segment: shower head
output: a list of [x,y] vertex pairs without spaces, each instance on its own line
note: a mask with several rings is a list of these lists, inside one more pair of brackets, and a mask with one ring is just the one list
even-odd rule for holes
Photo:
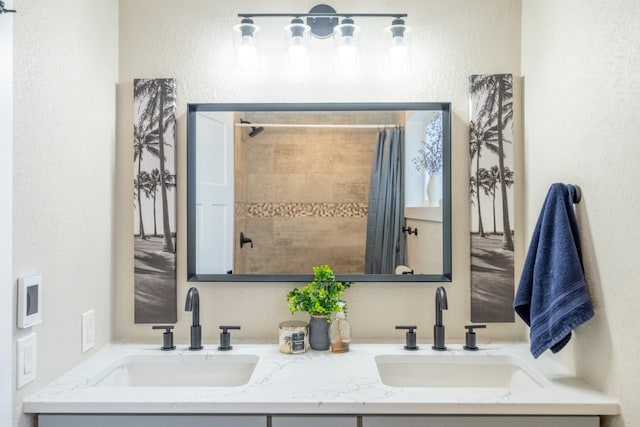
[[[264,127],[260,126],[261,127],[251,126],[251,130],[248,135],[250,136],[248,137],[254,137],[260,133],[264,130]],[[246,124],[251,125],[251,122],[240,119],[241,124]]]
[[264,127],[256,127],[252,126],[249,135],[249,137],[254,137],[260,133],[264,130]]

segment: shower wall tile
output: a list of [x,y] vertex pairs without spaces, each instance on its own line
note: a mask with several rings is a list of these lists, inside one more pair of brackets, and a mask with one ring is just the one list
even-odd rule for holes
[[248,218],[247,223],[247,233],[253,233],[254,247],[245,251],[246,247],[242,249],[246,268],[243,272],[248,274],[270,272],[288,274],[308,274],[314,265],[328,264],[341,273],[358,273],[364,271],[364,231],[366,227],[366,218],[298,217],[283,217],[281,218]]
[[[235,265],[237,273],[258,273],[309,274],[312,266],[326,263],[342,273],[363,273],[370,171],[377,140],[378,129],[335,129],[266,127],[264,131],[254,138],[244,137],[245,153],[244,178],[246,199],[236,199],[236,217],[246,219],[243,232],[254,241],[254,249],[245,247],[235,253],[243,260]],[[361,119],[344,115],[333,117],[328,115],[319,119],[325,123],[361,124]],[[267,114],[261,117],[256,113],[247,119],[255,123],[273,123],[274,119]],[[303,114],[286,121],[292,123],[309,123],[311,119]],[[382,113],[373,123],[389,123],[393,119]]]

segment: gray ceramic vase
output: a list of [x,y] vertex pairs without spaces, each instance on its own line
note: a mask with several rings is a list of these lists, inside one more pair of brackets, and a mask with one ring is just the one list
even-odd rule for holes
[[314,350],[328,350],[330,346],[329,329],[330,324],[327,320],[327,316],[311,316],[309,323],[309,341],[310,347]]

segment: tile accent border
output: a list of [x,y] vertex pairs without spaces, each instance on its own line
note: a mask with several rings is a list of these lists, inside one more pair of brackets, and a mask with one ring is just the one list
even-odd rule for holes
[[312,217],[346,217],[363,218],[367,217],[368,209],[368,204],[364,203],[348,202],[331,203],[321,202],[266,202],[264,203],[236,203],[236,216],[242,218],[272,218],[285,217],[289,218]]

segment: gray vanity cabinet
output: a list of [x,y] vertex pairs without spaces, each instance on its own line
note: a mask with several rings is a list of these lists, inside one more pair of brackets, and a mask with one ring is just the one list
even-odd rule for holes
[[267,425],[266,416],[260,416],[188,415],[100,415],[87,414],[68,415],[46,414],[38,416],[38,427],[160,427],[263,427]]
[[475,416],[399,416],[362,416],[362,427],[485,427],[599,427],[599,416]]
[[328,415],[274,415],[270,417],[263,415],[227,415],[103,415],[81,414],[74,415],[62,414],[43,414],[38,417],[38,427],[176,427],[303,427],[446,427],[596,427],[600,425],[598,416],[516,416],[446,415],[440,416],[432,415],[365,415],[361,416],[351,415],[332,416]]

